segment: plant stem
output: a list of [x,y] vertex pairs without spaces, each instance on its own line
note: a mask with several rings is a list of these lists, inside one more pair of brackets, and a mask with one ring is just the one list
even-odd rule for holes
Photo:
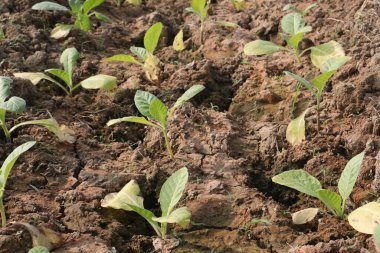
[[167,223],[162,223],[161,226],[161,237],[164,238],[166,237],[167,227]]
[[317,132],[319,135],[320,129],[320,98],[317,97]]
[[0,207],[1,223],[1,227],[5,227],[6,223],[6,217],[4,208],[2,196],[0,198]]
[[204,41],[204,21],[201,20],[200,35],[201,44],[203,45]]
[[165,141],[165,144],[170,158],[174,158],[173,152],[171,148],[170,142],[167,131],[166,127],[162,128],[162,129]]
[[3,130],[4,134],[6,138],[7,143],[8,142],[11,142],[11,136],[9,131],[4,122],[0,122],[0,125]]

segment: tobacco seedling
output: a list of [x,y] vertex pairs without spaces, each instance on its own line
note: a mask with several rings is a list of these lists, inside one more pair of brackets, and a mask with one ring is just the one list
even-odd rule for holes
[[2,223],[1,221],[1,225],[3,228],[6,224],[6,218],[5,211],[3,203],[3,197],[7,180],[11,170],[16,162],[20,155],[28,150],[33,146],[34,146],[36,142],[34,141],[30,141],[28,142],[23,144],[19,146],[15,149],[8,156],[3,163],[1,168],[0,169],[0,212]]
[[170,144],[170,140],[168,134],[168,125],[171,117],[175,110],[189,100],[206,88],[202,85],[194,85],[183,94],[175,103],[172,107],[168,110],[164,103],[151,93],[139,90],[136,93],[134,99],[135,105],[139,111],[144,117],[131,116],[117,119],[110,120],[106,125],[109,126],[123,122],[131,122],[143,124],[154,127],[158,129],[163,133],[167,150],[170,157],[172,158],[174,157],[172,149]]
[[187,11],[195,13],[200,19],[201,24],[200,27],[200,36],[201,44],[205,43],[204,42],[204,24],[210,4],[211,0],[202,0],[191,0],[191,6],[185,9],[187,10]]
[[159,197],[159,201],[162,213],[161,217],[156,217],[154,213],[144,208],[143,201],[144,200],[140,195],[140,189],[138,184],[133,180],[126,184],[120,192],[108,194],[102,201],[100,206],[104,207],[108,207],[116,209],[122,209],[126,211],[133,211],[137,213],[147,220],[148,222],[153,228],[158,236],[164,238],[166,237],[168,223],[180,225],[182,227],[186,227],[190,222],[191,214],[187,207],[182,207],[175,209],[174,208],[181,198],[188,180],[188,171],[186,167],[183,167],[175,172],[166,180],[161,189]]
[[149,81],[153,82],[159,82],[159,76],[160,68],[159,64],[160,62],[158,58],[153,54],[156,48],[162,31],[163,26],[161,22],[157,22],[150,27],[146,32],[144,36],[144,47],[136,47],[134,46],[130,47],[130,51],[138,57],[140,61],[136,60],[132,55],[122,54],[115,55],[111,57],[105,59],[106,62],[111,61],[116,61],[127,62],[135,64],[142,66],[146,76]]
[[60,62],[64,68],[63,70],[59,69],[49,69],[44,71],[58,78],[66,84],[66,87],[59,82],[55,80],[49,76],[41,72],[33,72],[15,73],[13,76],[30,80],[36,86],[40,81],[44,79],[49,81],[61,88],[67,95],[72,95],[73,92],[81,86],[86,89],[94,89],[111,90],[116,87],[117,80],[115,77],[101,74],[93,76],[82,81],[77,84],[74,83],[73,78],[73,72],[76,66],[77,66],[77,62],[80,56],[78,51],[74,48],[68,48],[64,50],[60,58]]
[[68,0],[68,2],[70,9],[62,5],[52,2],[46,1],[38,3],[32,6],[32,10],[57,11],[64,11],[68,12],[75,17],[74,25],[61,24],[57,24],[55,28],[51,31],[51,37],[58,39],[65,37],[69,34],[70,30],[74,27],[80,29],[85,32],[89,31],[91,27],[90,17],[95,16],[99,20],[106,22],[112,22],[112,20],[106,16],[98,12],[92,10],[97,7],[104,3],[105,0],[87,0],[83,2],[83,4],[81,0]]
[[0,76],[0,126],[2,129],[6,138],[7,142],[11,142],[11,133],[18,128],[22,126],[29,125],[37,125],[42,126],[52,132],[62,141],[66,141],[71,143],[75,142],[74,132],[66,126],[62,125],[60,126],[54,118],[38,120],[33,120],[22,122],[14,126],[9,130],[6,123],[6,112],[21,113],[26,110],[26,104],[25,100],[19,97],[15,96],[8,98],[10,95],[10,86],[12,82],[12,79],[8,77]]
[[337,217],[343,218],[344,216],[345,203],[352,191],[359,174],[360,169],[364,156],[364,151],[351,159],[346,165],[342,173],[338,183],[338,188],[340,196],[336,193],[322,188],[320,183],[317,178],[314,177],[304,170],[300,169],[287,171],[273,177],[272,181],[278,184],[286,186],[316,198],[323,202],[330,211]]

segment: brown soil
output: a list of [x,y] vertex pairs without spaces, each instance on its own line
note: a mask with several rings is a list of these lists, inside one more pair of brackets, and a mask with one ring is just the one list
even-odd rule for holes
[[[286,127],[292,117],[291,108],[295,89],[293,81],[282,74],[286,69],[307,77],[315,74],[307,56],[302,59],[304,64],[299,67],[289,55],[280,53],[263,57],[246,57],[242,52],[245,43],[258,38],[281,42],[279,27],[283,6],[291,1],[260,0],[248,1],[248,9],[236,13],[229,0],[213,0],[207,21],[204,46],[199,52],[199,21],[194,15],[185,11],[190,1],[148,0],[140,7],[126,5],[119,9],[109,0],[99,9],[115,21],[110,24],[94,22],[91,32],[72,31],[69,38],[57,41],[48,37],[55,23],[68,23],[71,16],[57,12],[36,12],[29,8],[41,0],[2,0],[0,4],[0,24],[6,32],[6,39],[0,41],[0,75],[13,76],[14,72],[39,71],[59,66],[59,55],[67,46],[75,46],[81,53],[80,67],[76,72],[77,79],[82,80],[97,73],[113,75],[118,78],[119,88],[115,93],[80,90],[72,97],[65,97],[61,91],[45,81],[36,86],[21,79],[14,79],[13,93],[25,98],[29,106],[26,114],[9,116],[11,122],[48,117],[48,111],[60,122],[75,130],[77,141],[73,144],[62,143],[41,127],[25,127],[14,133],[13,144],[6,144],[2,137],[0,153],[2,160],[16,146],[29,140],[38,140],[38,145],[19,159],[10,177],[5,194],[5,202],[9,224],[0,230],[0,253],[25,253],[32,245],[30,235],[12,222],[29,222],[50,227],[65,237],[65,243],[53,252],[141,253],[153,252],[154,232],[144,220],[134,213],[100,208],[100,201],[107,193],[119,191],[131,178],[141,185],[146,207],[159,213],[157,198],[161,185],[172,172],[183,166],[188,166],[190,178],[182,203],[191,209],[193,225],[185,230],[175,229],[181,244],[172,252],[376,252],[372,239],[353,230],[346,221],[335,218],[315,199],[272,183],[271,177],[285,170],[303,168],[317,177],[325,188],[336,190],[338,176],[349,159],[365,149],[366,155],[358,181],[348,204],[348,212],[368,201],[376,200],[380,192],[380,1],[374,0],[318,1],[319,5],[306,17],[313,30],[302,43],[306,45],[336,40],[344,46],[346,53],[353,58],[335,75],[325,91],[322,104],[322,131],[317,135],[314,102],[309,103],[310,93],[303,91],[296,106],[296,113],[310,105],[312,109],[306,116],[307,140],[293,148],[285,139]],[[112,127],[105,127],[107,120],[138,113],[133,104],[134,86],[155,94],[170,104],[192,84],[205,84],[205,91],[177,111],[170,125],[171,142],[175,152],[175,160],[168,159],[160,133],[136,124],[122,124]],[[161,85],[155,86],[146,81],[141,68],[129,64],[103,63],[101,59],[119,53],[127,53],[130,46],[141,45],[146,28],[160,20],[165,26],[157,53],[162,62]],[[300,226],[292,225],[290,213],[313,206],[323,210],[312,223]],[[178,54],[171,46],[174,36],[182,27],[188,49]],[[217,21],[235,22],[240,26],[236,28],[223,27]],[[260,218],[271,222],[247,226],[248,221]],[[304,8],[308,3],[295,3]],[[56,0],[64,5],[68,1]]]

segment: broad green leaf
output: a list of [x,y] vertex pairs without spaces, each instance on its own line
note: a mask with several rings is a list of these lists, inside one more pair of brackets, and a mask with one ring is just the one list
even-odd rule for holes
[[309,109],[307,109],[296,118],[291,121],[288,126],[286,132],[286,138],[289,143],[293,146],[294,146],[301,143],[305,138],[305,116]]
[[82,1],[80,0],[69,0],[68,3],[69,1],[69,5],[71,9],[71,10],[74,14],[78,14],[77,13],[81,12],[82,5]]
[[35,145],[36,141],[29,141],[19,146],[10,153],[2,165],[0,169],[0,198],[2,198],[3,193],[9,174],[15,163],[21,154],[25,152]]
[[283,31],[293,36],[301,32],[304,33],[312,31],[310,26],[305,26],[305,22],[303,16],[299,13],[290,13],[283,17],[281,21],[281,27]]
[[313,64],[323,72],[322,67],[329,59],[337,57],[344,57],[345,53],[343,47],[337,42],[332,40],[328,42],[311,48],[311,60]]
[[175,172],[166,180],[161,189],[159,199],[163,217],[169,215],[182,196],[184,190],[188,179],[188,172],[186,167],[183,167]]
[[83,4],[83,11],[85,15],[89,13],[91,10],[100,5],[105,1],[103,0],[86,0]]
[[312,80],[311,81],[312,84],[316,87],[318,91],[318,95],[322,94],[324,88],[326,84],[331,77],[336,71],[337,70],[331,70],[333,71],[323,73],[319,75]]
[[155,218],[152,219],[160,223],[173,223],[178,224],[182,227],[186,227],[190,222],[191,214],[187,207],[183,207],[176,209],[167,216],[163,217]]
[[101,13],[94,11],[93,13],[97,19],[107,23],[111,23],[112,21],[112,19],[111,19],[107,16]]
[[29,253],[49,253],[49,251],[46,247],[42,246],[36,246],[38,247],[34,247],[27,252]]
[[80,83],[83,88],[88,89],[98,89],[107,90],[105,91],[111,90],[115,88],[117,83],[117,78],[112,76],[101,74],[99,74],[86,79],[81,82]]
[[138,61],[133,57],[134,56],[123,54],[120,54],[107,58],[102,61],[104,61],[108,62],[109,61],[118,61],[127,62],[139,65],[143,65]]
[[153,228],[159,237],[160,236],[161,236],[160,228],[157,222],[152,219],[156,218],[154,214],[150,211],[146,209],[131,205],[130,204],[130,208],[137,213],[147,220],[148,222]]
[[345,56],[337,56],[327,60],[322,64],[321,69],[320,69],[322,73],[328,72],[334,70],[336,70],[346,63],[348,61],[352,58],[351,57]]
[[375,244],[378,249],[380,249],[380,225],[377,225],[374,230],[374,236],[373,234],[374,238]]
[[91,29],[91,25],[90,16],[88,15],[84,15],[80,14],[77,18],[74,24],[74,26],[82,30],[82,31],[87,32]]
[[299,82],[303,85],[310,91],[315,95],[315,92],[313,88],[311,83],[305,79],[297,75],[287,71],[284,71],[285,74],[293,78]]
[[274,53],[283,49],[283,47],[281,46],[279,46],[271,42],[262,40],[256,40],[246,44],[244,47],[244,52],[245,54],[250,56],[253,55],[261,55],[270,54]]
[[[44,71],[46,72],[53,75],[57,77],[63,81],[69,86],[72,86],[72,81],[69,75],[66,71],[58,69],[49,69]],[[43,78],[50,81],[55,79],[50,78],[50,79]],[[56,83],[56,81],[53,82]]]
[[119,192],[115,193],[111,193],[105,196],[101,201],[101,206],[106,208],[121,209],[125,210],[126,211],[133,211],[133,209],[129,206],[131,205],[136,206],[142,208],[144,208],[143,203],[143,199],[140,195],[140,189],[138,184],[133,180],[132,180],[126,184]]
[[352,191],[360,171],[361,165],[364,158],[364,152],[361,153],[353,157],[346,165],[343,171],[339,180],[338,185],[339,192],[343,200],[343,202],[345,202],[347,198],[348,198]]
[[145,48],[141,47],[136,47],[132,46],[131,48],[130,46],[130,51],[134,54],[140,59],[143,61],[145,61],[147,57],[147,50]]
[[10,91],[11,83],[14,81],[10,78],[5,76],[0,76],[0,102],[4,102],[6,99],[6,98],[10,96]]
[[155,50],[158,43],[163,26],[161,22],[157,22],[148,29],[145,34],[144,39],[144,46],[147,51],[152,54],[153,54],[154,50]]
[[206,3],[206,0],[191,0],[191,7],[194,11],[200,15],[201,15],[202,12],[205,7]]
[[48,118],[50,119],[32,120],[23,122],[16,125],[12,127],[8,132],[12,132],[16,129],[22,126],[29,125],[38,125],[44,127],[48,130],[56,135],[59,140],[63,142],[74,143],[76,139],[74,131],[64,125],[59,125],[57,121],[53,118]]
[[173,46],[174,50],[179,51],[181,51],[185,49],[185,46],[183,40],[183,30],[181,29],[177,34],[174,39],[173,44]]
[[151,101],[149,108],[149,112],[153,119],[157,120],[160,124],[162,127],[166,127],[166,123],[167,109],[165,105],[162,101],[158,99],[155,99]]
[[200,16],[201,22],[205,22],[204,21],[207,15],[209,7],[210,6],[206,4],[204,8],[203,9],[200,14],[201,14]]
[[334,215],[339,216],[343,216],[343,211],[341,207],[342,201],[341,197],[336,193],[325,189],[318,189],[317,192],[318,199],[320,199]]
[[12,97],[5,102],[0,102],[0,109],[6,110],[7,111],[16,113],[20,113],[24,112],[26,108],[26,104],[25,100],[19,97],[13,96],[15,97]]
[[292,218],[293,224],[299,225],[301,224],[305,224],[310,221],[314,219],[317,214],[319,210],[318,208],[307,208],[291,214]]
[[147,57],[145,60],[143,67],[145,74],[148,80],[154,83],[155,82],[159,80],[159,75],[160,69],[159,64],[160,62],[158,58],[152,54],[148,53],[147,52]]
[[350,225],[356,230],[362,233],[369,234],[373,234],[375,230],[375,229],[380,223],[380,203],[376,202],[371,202],[369,203],[364,205],[358,208],[349,214],[347,218],[349,222]]
[[71,87],[72,85],[72,76],[74,68],[76,67],[77,61],[79,58],[79,53],[73,46],[72,48],[68,48],[64,50],[60,58],[60,62],[64,67],[65,72],[67,72],[69,76]]
[[288,44],[293,48],[297,50],[298,50],[298,46],[301,41],[302,40],[305,33],[303,32],[301,32],[294,35],[288,40]]
[[150,103],[155,99],[157,99],[157,97],[152,94],[151,93],[139,90],[135,93],[134,100],[135,105],[141,114],[149,118],[153,118],[152,117],[149,111]]
[[316,191],[320,189],[322,189],[320,182],[314,177],[304,170],[300,169],[298,170],[291,170],[280,173],[282,174],[277,175],[272,178],[272,181],[278,184],[283,185],[314,197],[318,197]]
[[109,121],[108,120],[107,126],[109,126],[123,122],[127,122],[138,123],[147,125],[155,127],[160,128],[159,126],[149,121],[144,117],[140,117],[128,116],[130,117],[125,117],[117,119],[113,119]]
[[32,9],[35,10],[43,10],[60,11],[68,11],[70,10],[66,7],[56,3],[47,1],[43,1],[43,2],[38,3],[32,6]]
[[63,38],[68,36],[73,26],[71,25],[59,24],[55,26],[55,27],[51,32],[50,37],[55,38],[53,39],[58,39]]

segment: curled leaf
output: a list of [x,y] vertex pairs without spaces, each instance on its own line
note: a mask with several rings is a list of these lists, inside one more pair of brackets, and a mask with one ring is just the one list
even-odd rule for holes
[[317,214],[319,210],[318,208],[309,208],[298,211],[292,214],[292,219],[293,223],[297,225],[304,224],[314,219]]
[[175,37],[173,42],[173,46],[174,50],[179,51],[181,51],[185,49],[184,43],[183,40],[183,30],[181,29]]
[[81,86],[86,89],[100,89],[108,91],[113,89],[116,87],[117,79],[116,77],[102,74],[100,74],[88,78],[84,80],[81,82]]
[[71,25],[58,24],[51,32],[50,37],[57,39],[64,38],[68,36],[73,26]]
[[305,116],[309,109],[307,109],[296,118],[291,121],[287,128],[286,133],[286,138],[293,146],[298,144],[305,140]]
[[61,235],[54,231],[48,228],[41,226],[37,227],[33,225],[26,223],[17,223],[15,224],[20,225],[26,228],[30,234],[32,238],[33,245],[34,247],[41,246],[45,247],[50,250],[51,250],[58,247],[64,242],[64,238]]

